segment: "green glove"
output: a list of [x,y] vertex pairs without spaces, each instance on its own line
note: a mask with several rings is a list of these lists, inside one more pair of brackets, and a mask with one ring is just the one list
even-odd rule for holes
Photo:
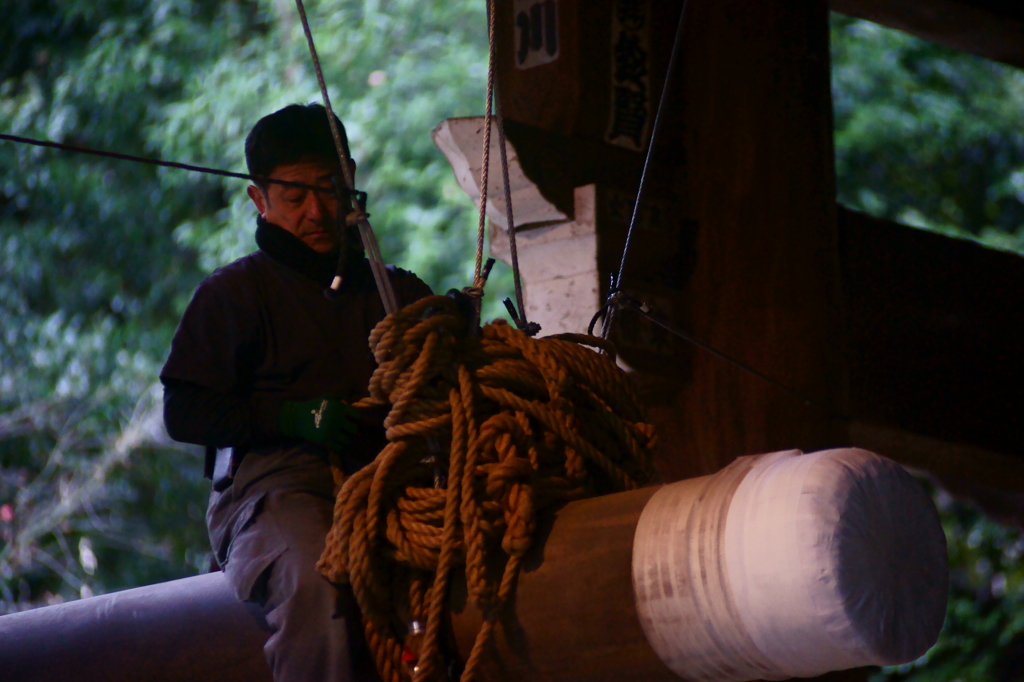
[[282,436],[304,439],[337,450],[350,442],[350,437],[356,433],[359,411],[334,396],[326,396],[321,398],[307,401],[287,401],[282,403],[279,418],[279,429]]

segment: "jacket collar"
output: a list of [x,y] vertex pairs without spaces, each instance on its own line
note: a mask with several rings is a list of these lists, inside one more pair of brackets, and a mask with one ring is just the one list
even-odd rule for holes
[[[326,253],[320,253],[310,248],[300,239],[283,228],[257,215],[256,243],[260,250],[279,263],[307,277],[326,289],[330,285],[336,272],[339,254],[339,249]],[[365,261],[361,249],[350,249],[349,263],[346,269],[346,285],[353,279],[361,279],[361,266]]]

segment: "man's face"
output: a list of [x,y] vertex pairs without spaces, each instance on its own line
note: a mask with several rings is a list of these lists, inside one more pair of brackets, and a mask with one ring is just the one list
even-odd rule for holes
[[[313,191],[298,187],[269,183],[265,192],[254,185],[248,188],[248,194],[264,219],[279,226],[296,236],[312,249],[320,253],[330,252],[340,246],[336,219],[340,210],[344,214],[351,210],[350,201],[346,198],[339,204],[333,193],[332,177],[341,171],[337,164],[332,165],[322,160],[309,160],[276,167],[270,174],[270,178],[320,187],[323,191]],[[354,174],[355,166],[353,162],[352,169]]]

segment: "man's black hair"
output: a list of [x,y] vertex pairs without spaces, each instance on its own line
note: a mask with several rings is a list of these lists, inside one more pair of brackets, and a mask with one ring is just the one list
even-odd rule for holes
[[[261,118],[250,131],[245,142],[245,154],[249,175],[267,177],[276,168],[312,158],[321,159],[336,166],[338,159],[325,108],[321,104],[312,103],[307,105],[292,104]],[[343,124],[334,116],[346,156],[350,158],[347,136]],[[256,182],[264,190],[265,183]]]

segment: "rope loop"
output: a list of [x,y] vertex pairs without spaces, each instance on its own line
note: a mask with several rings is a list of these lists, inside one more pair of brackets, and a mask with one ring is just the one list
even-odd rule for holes
[[[334,522],[318,567],[334,583],[350,583],[363,615],[366,637],[384,682],[444,680],[452,662],[446,660],[448,617],[446,602],[450,580],[462,568],[470,601],[483,614],[483,623],[460,679],[476,680],[502,610],[515,587],[521,560],[532,549],[539,521],[566,502],[587,496],[637,488],[656,479],[650,463],[655,438],[628,378],[609,357],[591,349],[611,347],[606,341],[579,334],[535,339],[501,320],[474,329],[471,310],[451,296],[432,296],[389,315],[371,332],[370,345],[378,364],[370,383],[370,395],[357,406],[390,405],[385,423],[389,443],[368,466],[343,480],[336,501]],[[447,475],[440,479],[435,473],[439,466]]]

